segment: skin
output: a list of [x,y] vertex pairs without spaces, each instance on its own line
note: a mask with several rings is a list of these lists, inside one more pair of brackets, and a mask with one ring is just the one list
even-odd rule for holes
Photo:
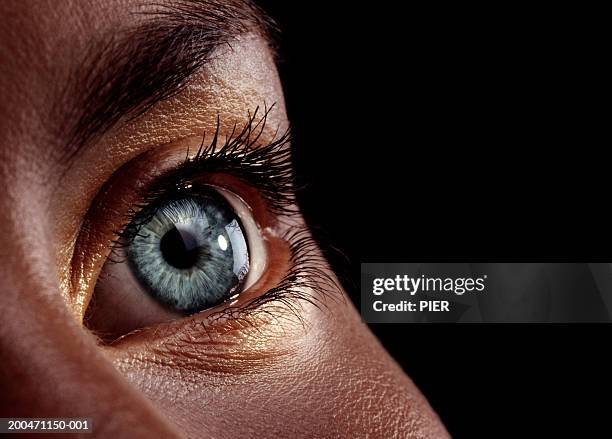
[[[293,313],[279,304],[266,304],[267,313],[214,320],[214,310],[168,321],[151,311],[145,328],[110,345],[102,344],[82,322],[106,263],[112,231],[120,222],[120,211],[136,201],[137,188],[183,158],[187,147],[199,145],[202,133],[214,130],[218,113],[224,134],[256,107],[276,103],[263,138],[270,140],[275,129],[288,127],[281,88],[271,52],[257,33],[242,35],[229,47],[220,48],[215,60],[195,76],[180,94],[162,102],[140,117],[119,126],[87,145],[68,169],[60,153],[64,139],[55,135],[49,121],[63,108],[55,102],[57,85],[67,81],[71,66],[89,38],[135,19],[131,2],[25,2],[16,0],[0,2],[0,215],[0,308],[4,312],[0,328],[0,414],[4,417],[88,417],[94,419],[94,437],[212,437],[383,437],[444,438],[449,436],[421,393],[378,343],[340,289],[325,295],[313,290],[318,306],[301,301]],[[286,229],[304,225],[298,213],[279,219],[268,211],[255,190],[221,175],[206,177],[240,196],[253,212],[268,250],[265,274],[239,300],[256,297],[275,285],[289,268],[287,244],[281,237]],[[140,310],[137,305],[114,306],[109,312],[128,319]],[[139,294],[133,291],[116,291],[116,285],[103,294]],[[102,187],[112,187],[106,196],[100,196]]]

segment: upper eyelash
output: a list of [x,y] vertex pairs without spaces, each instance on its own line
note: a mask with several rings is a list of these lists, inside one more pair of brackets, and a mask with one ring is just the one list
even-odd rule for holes
[[262,117],[257,120],[258,106],[241,130],[237,130],[237,125],[234,125],[231,135],[227,136],[223,145],[219,147],[218,143],[220,124],[220,120],[218,116],[214,135],[210,143],[205,147],[205,136],[196,155],[192,158],[187,157],[186,161],[183,166],[193,164],[200,173],[198,163],[204,160],[207,168],[211,166],[211,161],[220,160],[225,168],[225,172],[238,178],[242,178],[258,189],[267,202],[270,209],[279,214],[293,213],[295,183],[293,174],[291,149],[287,147],[290,143],[290,129],[286,130],[282,135],[278,136],[278,131],[273,135],[273,140],[264,145],[257,145],[265,129],[268,115],[273,108],[274,103],[270,108],[266,108]]
[[287,216],[295,212],[295,184],[293,175],[289,128],[280,137],[276,131],[272,140],[262,145],[259,144],[265,129],[268,115],[275,105],[265,109],[262,116],[258,118],[259,108],[258,106],[241,129],[234,125],[232,132],[220,143],[220,119],[218,115],[215,130],[211,140],[207,145],[205,132],[200,147],[192,158],[187,150],[185,161],[157,178],[143,193],[139,202],[127,212],[122,230],[116,232],[115,247],[123,247],[128,246],[138,232],[140,226],[147,223],[156,213],[159,206],[179,195],[185,195],[193,182],[206,173],[222,173],[233,176],[247,183],[258,190],[268,207],[273,213],[283,216]]

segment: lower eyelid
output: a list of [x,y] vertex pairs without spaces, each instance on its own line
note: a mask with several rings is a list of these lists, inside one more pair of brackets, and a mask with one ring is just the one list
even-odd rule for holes
[[[190,376],[201,385],[202,376],[216,377],[221,374],[224,378],[239,377],[256,374],[259,370],[267,371],[277,362],[285,361],[286,357],[296,355],[311,339],[312,322],[321,317],[320,308],[313,297],[304,305],[293,304],[289,307],[287,302],[296,298],[286,298],[279,301],[271,300],[252,312],[236,307],[232,315],[226,314],[228,310],[208,310],[190,317],[149,328],[120,339],[112,345],[103,348],[119,369],[127,372],[137,369],[163,374],[167,379],[169,370],[177,371],[179,381],[188,381]],[[295,308],[300,307],[302,315],[296,319]],[[313,295],[323,292],[309,292]]]
[[[103,348],[121,370],[122,364],[149,370],[157,366],[182,370],[191,370],[201,374],[222,374],[226,376],[252,374],[260,370],[269,370],[271,364],[282,359],[296,351],[306,333],[303,326],[282,322],[282,328],[272,322],[273,318],[268,315],[267,322],[263,322],[264,316],[260,314],[255,321],[252,317],[248,324],[243,321],[235,320],[212,329],[201,321],[201,316],[194,316],[190,319],[174,323],[157,330],[157,336],[152,340],[138,340],[138,334],[121,341],[114,345]],[[182,373],[180,379],[184,380]]]
[[[174,321],[158,324],[153,327],[141,329],[119,339],[104,349],[117,361],[137,360],[146,363],[150,361],[157,364],[165,362],[175,368],[195,368],[199,371],[220,372],[231,374],[254,373],[260,367],[268,368],[271,361],[292,353],[296,348],[296,343],[307,333],[302,321],[298,321],[292,311],[272,302],[263,305],[257,310],[262,312],[250,312],[243,308],[252,298],[244,298],[241,303],[212,309]],[[259,296],[262,292],[252,291],[249,296]]]
[[[148,317],[145,311],[140,313],[151,322],[150,326],[146,324],[147,320],[138,320],[145,324],[140,326],[137,322],[128,322],[131,327],[125,331],[117,330],[106,333],[100,332],[99,328],[108,325],[96,325],[95,318],[108,318],[106,314],[96,317],[95,296],[93,311],[88,311],[86,326],[92,329],[103,343],[119,346],[129,339],[130,344],[148,344],[152,341],[174,336],[176,332],[186,331],[191,323],[200,328],[204,328],[205,332],[221,334],[239,332],[244,329],[247,321],[250,327],[262,325],[267,322],[260,319],[247,320],[249,312],[248,305],[264,295],[266,291],[277,286],[287,272],[291,270],[291,254],[288,243],[279,237],[267,236],[265,252],[272,258],[267,262],[267,268],[255,283],[229,301],[214,307],[189,316],[169,312],[164,309],[153,299],[146,296],[140,298],[139,307],[144,307],[154,314]],[[126,298],[117,297],[115,291],[98,291],[102,300],[110,294],[110,300],[121,304],[125,300],[135,300],[128,291]],[[124,264],[117,266],[124,271],[129,270]],[[112,283],[103,285],[110,285],[112,290]],[[122,324],[120,319],[118,324]]]

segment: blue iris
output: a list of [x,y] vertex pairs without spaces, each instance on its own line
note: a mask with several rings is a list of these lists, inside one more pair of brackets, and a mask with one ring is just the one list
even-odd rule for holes
[[170,201],[157,208],[144,224],[137,217],[133,223],[139,224],[127,251],[128,261],[135,276],[150,294],[165,305],[182,312],[194,312],[217,305],[236,293],[249,268],[249,258],[246,240],[238,219],[226,200],[212,191],[203,195],[188,196]]

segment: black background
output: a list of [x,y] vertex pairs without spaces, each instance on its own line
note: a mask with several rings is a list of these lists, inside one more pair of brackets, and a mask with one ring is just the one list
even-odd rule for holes
[[[595,132],[604,122],[597,80],[604,60],[596,49],[598,26],[576,10],[509,6],[492,9],[441,6],[398,9],[382,2],[360,7],[317,2],[260,2],[281,27],[279,69],[293,128],[296,170],[300,181],[309,184],[299,198],[305,216],[357,306],[359,262],[556,261],[612,261],[608,187],[609,161],[605,143]],[[426,396],[454,437],[610,437],[608,414],[612,370],[607,347],[612,331],[610,325],[369,325]]]

